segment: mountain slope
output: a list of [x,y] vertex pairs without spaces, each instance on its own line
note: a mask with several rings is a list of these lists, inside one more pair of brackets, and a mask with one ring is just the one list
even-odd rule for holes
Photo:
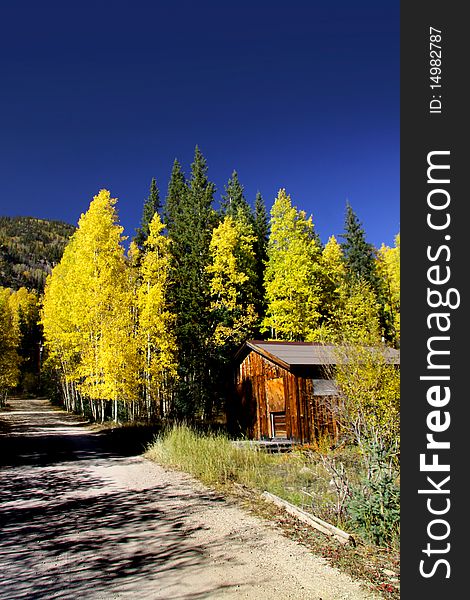
[[0,286],[16,289],[23,286],[30,290],[35,289],[42,292],[46,277],[60,260],[64,249],[70,237],[75,230],[73,226],[64,222],[27,217],[0,217]]

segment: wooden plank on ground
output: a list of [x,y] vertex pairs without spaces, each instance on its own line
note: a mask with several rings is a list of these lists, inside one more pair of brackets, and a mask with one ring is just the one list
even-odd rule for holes
[[355,540],[351,535],[309,513],[275,495],[266,491],[261,495],[267,500],[286,510],[290,514],[296,517],[303,522],[313,527],[326,535],[334,537],[342,544],[349,543],[355,546]]

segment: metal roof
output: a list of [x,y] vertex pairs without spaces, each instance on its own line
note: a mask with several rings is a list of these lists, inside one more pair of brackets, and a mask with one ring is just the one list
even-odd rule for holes
[[335,396],[340,395],[340,390],[334,381],[330,379],[312,379],[314,394],[317,396]]
[[[334,345],[316,343],[300,342],[286,342],[249,340],[245,343],[248,347],[269,359],[288,368],[295,366],[334,365],[347,360],[347,348]],[[387,362],[394,364],[399,364],[400,351],[384,346],[383,351]]]

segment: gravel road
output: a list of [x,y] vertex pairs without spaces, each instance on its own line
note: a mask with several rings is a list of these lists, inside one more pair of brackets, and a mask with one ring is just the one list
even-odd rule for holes
[[199,599],[370,600],[377,598],[347,576],[338,571],[297,543],[287,539],[272,525],[246,513],[234,504],[221,498],[188,476],[164,469],[140,456],[126,456],[111,448],[79,418],[53,408],[47,400],[16,400],[9,400],[10,408],[0,414],[0,418],[7,426],[0,435],[0,599],[134,599],[195,600]]

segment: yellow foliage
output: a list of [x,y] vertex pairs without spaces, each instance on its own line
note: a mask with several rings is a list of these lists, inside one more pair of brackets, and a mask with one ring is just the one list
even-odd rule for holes
[[382,281],[385,294],[385,310],[388,314],[393,334],[393,340],[398,346],[400,339],[400,235],[399,232],[395,238],[395,247],[391,248],[383,244],[378,252],[377,261],[377,269]]
[[339,415],[343,428],[353,431],[355,435],[370,438],[378,436],[387,441],[393,443],[399,439],[400,403],[400,373],[398,367],[387,362],[383,346],[369,347],[351,344],[342,347],[339,351],[339,359],[335,374],[336,382],[342,393],[342,403]]
[[161,400],[169,391],[169,385],[176,377],[176,370],[177,366],[175,353],[176,343],[173,332],[173,328],[175,317],[168,309],[166,295],[169,278],[170,259],[169,246],[170,242],[168,238],[162,235],[164,226],[157,212],[149,225],[149,236],[145,243],[145,252],[141,258],[140,275],[140,286],[137,292],[138,322],[138,346],[143,363],[144,383],[147,400]]
[[319,325],[321,298],[320,249],[314,237],[314,228],[311,215],[308,219],[304,211],[298,211],[296,207],[292,206],[291,199],[284,189],[280,189],[272,208],[270,225],[271,229],[267,252],[268,258],[265,275],[266,296],[268,305],[263,327],[265,331],[271,331],[271,336],[279,339],[304,340]]
[[91,203],[88,211],[81,216],[77,229],[66,248],[61,261],[47,280],[42,315],[46,343],[51,356],[68,380],[75,381],[83,394],[94,400],[103,399],[133,399],[137,393],[137,355],[132,316],[132,296],[124,256],[122,229],[117,223],[116,202],[107,190],[101,190]]
[[19,383],[21,358],[18,353],[20,341],[20,333],[17,320],[17,316],[12,308],[11,293],[10,289],[0,287],[0,396],[6,395],[8,389],[15,387]]
[[255,269],[255,257],[253,245],[256,239],[250,227],[242,221],[226,216],[222,222],[213,231],[210,246],[211,261],[206,269],[210,276],[210,289],[212,297],[211,309],[217,316],[217,324],[212,337],[215,346],[222,346],[228,343],[238,344],[250,334],[258,319],[254,304],[254,287],[256,278]]

